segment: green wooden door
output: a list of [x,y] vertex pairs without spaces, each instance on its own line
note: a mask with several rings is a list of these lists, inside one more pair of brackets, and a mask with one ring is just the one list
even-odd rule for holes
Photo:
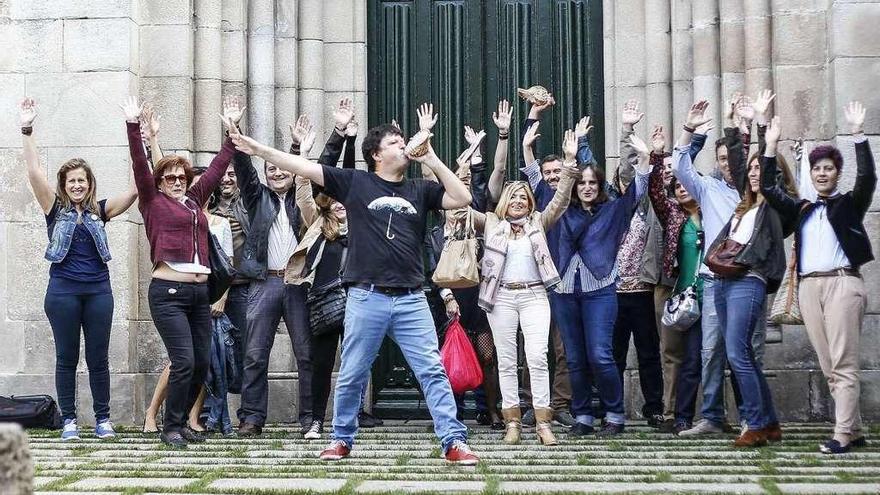
[[[508,99],[515,107],[508,161],[508,176],[515,178],[522,122],[528,114],[528,105],[517,98],[516,89],[538,84],[547,87],[556,97],[557,105],[544,116],[537,155],[559,153],[563,130],[573,127],[580,116],[591,114],[595,127],[590,137],[595,156],[604,156],[603,116],[602,0],[368,0],[368,125],[373,126],[396,119],[407,136],[417,131],[416,107],[423,102],[432,102],[440,115],[432,142],[439,157],[450,165],[465,146],[463,125],[487,130],[484,156],[490,161],[498,138],[491,116],[500,99]],[[415,383],[394,343],[386,341],[373,370],[374,400],[380,393],[412,389]],[[414,166],[411,175],[418,174]]]

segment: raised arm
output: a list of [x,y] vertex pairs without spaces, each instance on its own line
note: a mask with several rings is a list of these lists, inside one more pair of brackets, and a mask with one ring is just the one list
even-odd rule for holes
[[527,180],[533,191],[537,190],[539,184],[542,180],[540,165],[533,155],[526,154],[526,150],[531,150],[533,145],[541,134],[538,133],[540,122],[536,121],[524,131],[522,146],[525,158],[527,159],[531,158],[520,170]]
[[[323,171],[322,166],[303,157],[294,155],[280,151],[260,143],[246,135],[240,134],[230,135],[237,150],[252,156],[257,156],[264,160],[273,164],[278,167],[288,171],[295,175],[300,175],[323,187],[324,183]],[[236,173],[239,174],[239,167],[236,165]]]
[[781,132],[781,119],[777,116],[772,119],[771,125],[766,132],[766,148],[762,156],[761,191],[763,196],[769,205],[779,212],[783,218],[794,218],[798,215],[801,201],[787,192],[777,179],[779,171],[776,157],[778,142]]
[[874,159],[868,142],[863,130],[866,113],[865,107],[859,102],[852,101],[845,108],[845,118],[850,126],[855,144],[857,165],[856,177],[852,192],[853,198],[862,220],[869,209],[877,183],[877,177]]
[[34,99],[26,98],[19,103],[20,119],[23,147],[23,156],[25,160],[27,169],[27,176],[34,195],[44,214],[48,214],[55,202],[55,193],[49,184],[47,176],[40,163],[36,144],[33,135],[33,123],[37,115]]
[[312,191],[312,185],[310,180],[301,176],[294,177],[295,187],[295,201],[300,211],[304,223],[306,227],[311,226],[317,219],[319,215],[317,206]]
[[[496,203],[499,201],[505,179],[508,154],[508,147],[513,108],[507,100],[500,100],[497,111],[493,113],[493,120],[498,130],[498,139],[493,162],[493,170],[490,177],[488,185],[488,191],[492,203]],[[477,210],[482,212],[483,208]]]
[[353,118],[346,127],[345,148],[343,156],[343,163],[342,167],[345,169],[352,169],[356,168],[356,160],[355,156],[356,146],[356,138],[358,131],[358,122]]
[[621,118],[622,125],[620,139],[620,149],[619,176],[621,184],[624,188],[632,182],[635,173],[634,168],[638,161],[638,155],[635,150],[631,147],[631,137],[634,133],[634,126],[642,119],[644,115],[640,110],[638,100],[632,99],[625,103]]
[[337,166],[339,159],[342,154],[343,146],[346,141],[346,132],[348,124],[354,119],[354,108],[351,98],[342,98],[333,113],[334,121],[334,130],[328,138],[324,148],[318,160],[320,164],[333,167]]
[[232,119],[226,117],[225,122],[229,137],[227,137],[222,146],[220,151],[211,162],[207,170],[198,182],[190,188],[187,194],[191,196],[199,205],[204,206],[219,184],[228,167],[230,161],[235,153],[235,147],[232,141],[232,136],[237,135],[238,131],[236,124]]
[[158,141],[158,136],[160,128],[160,122],[158,114],[150,103],[144,102],[143,109],[140,118],[142,135],[143,139],[148,145],[149,157],[150,162],[154,168],[162,158],[163,154]]
[[540,218],[545,231],[551,228],[559,219],[568,207],[571,200],[571,192],[576,182],[581,175],[580,171],[575,160],[577,149],[577,139],[573,130],[570,129],[565,131],[563,143],[564,163],[563,161],[562,174],[558,186],[546,208],[541,213]]
[[668,224],[671,209],[675,207],[675,201],[668,196],[666,186],[664,160],[665,148],[665,139],[664,130],[662,125],[656,124],[652,133],[651,143],[652,149],[649,159],[649,164],[651,167],[648,186],[648,195],[658,219],[664,227]]
[[705,187],[703,183],[704,178],[700,175],[693,164],[690,152],[690,147],[693,134],[699,127],[707,124],[712,120],[704,114],[709,105],[706,100],[700,100],[693,105],[689,111],[683,128],[673,152],[673,173],[685,189],[700,203],[702,198]]
[[[555,105],[555,100],[551,93],[547,100],[543,103],[532,102],[528,116],[523,125],[523,130],[522,135],[525,136],[527,130],[531,127],[538,123],[541,119],[543,112]],[[519,168],[522,169],[528,166],[535,160],[534,147],[537,137],[541,135],[536,135],[530,142],[527,150],[524,139],[522,151],[523,151],[522,158]]]
[[138,196],[141,203],[151,202],[157,193],[157,189],[147,160],[142,138],[139,119],[143,108],[138,104],[137,98],[132,96],[121,107],[126,118],[129,149],[134,175],[134,179],[138,192]]

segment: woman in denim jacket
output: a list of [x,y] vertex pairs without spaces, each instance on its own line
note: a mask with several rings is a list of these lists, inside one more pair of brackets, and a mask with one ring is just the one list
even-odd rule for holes
[[52,263],[44,305],[53,333],[56,351],[56,389],[64,425],[61,436],[63,441],[79,439],[76,409],[76,372],[79,356],[81,328],[85,338],[86,360],[96,422],[95,433],[98,438],[111,438],[115,435],[110,418],[110,385],[108,353],[114,303],[107,264],[111,258],[104,224],[112,218],[125,212],[138,196],[133,186],[128,192],[101,201],[97,201],[95,176],[86,161],[80,158],[69,159],[58,169],[56,190],[52,189],[40,161],[33,135],[33,123],[37,115],[35,102],[27,97],[20,103],[20,117],[24,156],[31,188],[45,216],[49,241],[44,257]]

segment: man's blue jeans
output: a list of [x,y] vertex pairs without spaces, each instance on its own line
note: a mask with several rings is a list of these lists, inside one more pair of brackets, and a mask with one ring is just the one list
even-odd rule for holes
[[398,296],[389,296],[373,291],[353,287],[348,290],[345,319],[345,332],[342,344],[341,365],[335,391],[333,427],[333,438],[352,446],[358,426],[357,417],[363,390],[383,340],[386,335],[396,342],[420,384],[433,419],[435,433],[440,440],[444,452],[457,440],[466,441],[467,428],[456,419],[457,408],[448,378],[440,360],[437,335],[425,295],[420,291]]
[[778,422],[768,384],[761,368],[756,360],[752,339],[758,322],[765,318],[766,283],[755,277],[746,276],[741,278],[719,280],[716,286],[716,306],[726,342],[727,356],[741,393],[741,403],[739,407],[740,418],[746,422],[750,430],[756,430]]
[[591,406],[591,379],[596,380],[607,421],[618,424],[624,424],[623,387],[614,356],[612,342],[618,306],[616,290],[613,285],[584,294],[576,285],[574,294],[556,294],[554,303],[559,330],[563,340],[572,388],[572,414],[581,422],[589,421],[595,416]]

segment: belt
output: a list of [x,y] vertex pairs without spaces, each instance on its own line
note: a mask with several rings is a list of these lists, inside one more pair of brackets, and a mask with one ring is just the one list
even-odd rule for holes
[[399,296],[413,294],[422,292],[422,287],[412,287],[408,288],[404,287],[397,287],[381,286],[365,283],[355,283],[350,286],[352,287],[389,296]]
[[502,288],[512,290],[522,290],[535,287],[544,286],[543,282],[513,282],[511,283],[502,283],[501,286]]
[[860,273],[857,269],[847,268],[839,268],[833,270],[816,272],[812,272],[802,275],[801,274],[801,278],[809,278],[830,277],[845,276],[860,277]]
[[271,276],[280,277],[282,278],[285,277],[286,271],[287,270],[281,269],[277,270],[267,270],[267,276]]

